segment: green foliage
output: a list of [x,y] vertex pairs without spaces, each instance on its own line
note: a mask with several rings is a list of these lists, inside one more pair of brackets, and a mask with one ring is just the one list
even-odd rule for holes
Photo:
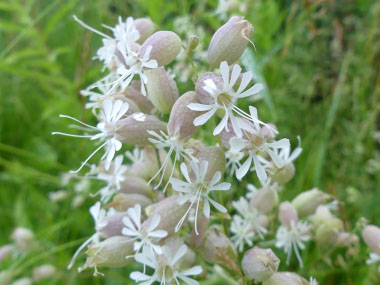
[[[85,20],[89,25],[100,28],[101,23],[112,25],[117,21],[117,16],[150,17],[161,29],[173,29],[173,19],[178,16],[189,15],[195,23],[205,27],[207,42],[221,22],[211,13],[216,7],[215,1],[167,1],[163,0],[113,1],[76,1],[3,0],[0,4],[0,185],[1,228],[0,244],[9,243],[9,235],[17,225],[32,228],[39,243],[31,249],[33,254],[19,258],[16,264],[1,264],[0,269],[11,269],[15,278],[29,275],[34,266],[49,262],[60,268],[57,278],[47,284],[128,284],[128,270],[104,270],[107,278],[93,278],[90,270],[80,274],[65,269],[75,248],[91,233],[92,223],[88,211],[91,200],[77,209],[72,209],[70,202],[51,203],[47,193],[61,188],[60,174],[76,167],[94,148],[90,142],[61,137],[51,137],[50,132],[67,129],[67,121],[58,118],[58,114],[70,114],[84,121],[92,120],[91,114],[83,110],[84,100],[79,94],[80,90],[100,77],[101,65],[91,59],[102,42],[100,38],[78,25],[72,18],[73,13]],[[262,0],[247,1],[246,17],[255,27],[253,38],[256,47],[247,49],[242,61],[245,68],[252,71],[258,81],[265,82],[267,88],[264,100],[258,103],[259,114],[265,121],[272,120],[278,127],[283,137],[291,138],[293,147],[297,142],[296,137],[300,135],[304,152],[296,162],[297,174],[282,194],[284,199],[291,199],[299,192],[316,186],[346,202],[340,210],[340,218],[345,222],[345,229],[352,230],[360,217],[365,217],[373,223],[379,224],[379,201],[380,170],[369,171],[369,160],[378,158],[379,144],[372,136],[380,127],[380,3],[376,1],[289,1]],[[369,267],[363,262],[369,253],[365,245],[355,257],[345,258],[343,252],[335,251],[330,259],[327,255],[331,250],[310,245],[303,255],[306,267],[298,272],[304,276],[313,276],[323,284],[379,284],[380,278],[375,267]],[[355,192],[360,194],[350,199]],[[252,174],[252,182],[257,181]]]

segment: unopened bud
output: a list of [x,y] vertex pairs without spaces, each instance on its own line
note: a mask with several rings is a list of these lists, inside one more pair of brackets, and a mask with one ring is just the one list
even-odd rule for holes
[[180,220],[185,214],[189,206],[188,202],[180,206],[177,201],[178,197],[177,195],[173,195],[147,207],[145,211],[149,218],[142,224],[142,229],[147,229],[150,225],[153,220],[155,215],[160,216],[160,222],[156,229],[157,230],[164,230],[170,235],[174,233],[176,226]]
[[134,193],[126,194],[122,193],[118,193],[120,194],[115,195],[111,203],[106,206],[108,207],[112,207],[118,211],[125,211],[129,208],[133,207],[137,204],[141,205],[142,210],[153,202],[147,197],[143,195]]
[[34,282],[38,282],[45,279],[52,277],[56,274],[57,270],[56,270],[55,266],[54,266],[50,264],[43,264],[33,269],[33,280]]
[[272,276],[278,269],[280,262],[279,258],[275,255],[271,249],[265,249],[255,246],[255,247],[245,252],[242,261],[242,267],[245,274],[250,280],[254,280],[258,282],[262,282],[266,280]]
[[290,162],[286,164],[281,168],[277,169],[276,170],[273,174],[270,174],[270,176],[271,180],[280,184],[283,185],[290,181],[294,176],[295,174],[295,167],[293,163],[291,162]]
[[33,232],[29,229],[21,227],[18,227],[12,232],[11,237],[12,240],[15,241],[17,247],[19,251],[27,251],[31,246],[34,240],[34,236]]
[[87,257],[88,255],[85,265],[78,270],[82,271],[88,268],[107,267],[116,268],[123,267],[129,264],[133,261],[133,258],[126,258],[126,257],[134,254],[133,245],[135,240],[131,240],[129,237],[121,236],[115,236],[107,239],[99,243],[90,245],[88,250],[86,251]]
[[315,233],[315,239],[320,245],[325,246],[330,246],[336,243],[337,240],[340,232],[343,230],[343,225],[342,221],[337,218],[335,218],[325,221],[319,225],[318,226]]
[[179,139],[182,139],[190,137],[198,130],[200,126],[194,126],[193,122],[196,117],[199,116],[199,112],[191,110],[187,107],[190,103],[199,103],[196,93],[193,91],[189,91],[182,95],[175,103],[170,113],[169,121],[167,126],[169,135],[172,136],[178,135]]
[[18,279],[11,283],[13,285],[32,285],[33,283],[32,279],[28,277],[25,277]]
[[178,89],[176,83],[169,73],[162,67],[157,68],[145,71],[144,74],[147,78],[147,85],[146,83],[147,93],[149,98],[155,107],[158,111],[164,114],[169,114],[175,102],[178,98],[179,94]]
[[122,234],[122,229],[124,225],[122,221],[125,216],[127,216],[127,212],[116,212],[106,217],[106,222],[107,222],[106,226],[102,228],[99,232],[102,236],[108,238],[113,236],[117,236]]
[[8,258],[14,249],[14,245],[10,244],[6,244],[8,245],[1,246],[0,249],[0,263],[4,260]]
[[347,232],[340,232],[337,239],[336,244],[341,247],[347,247],[354,244],[358,244],[359,242],[359,237],[355,234],[354,234]]
[[329,208],[328,207],[324,205],[320,205],[312,216],[310,216],[310,220],[312,223],[314,228],[319,227],[317,226],[327,221],[335,218],[335,216],[331,213]]
[[[162,149],[158,151],[161,164],[158,160],[157,150],[149,146],[145,148],[141,152],[141,159],[134,162],[130,168],[130,171],[136,178],[139,177],[144,180],[148,180],[155,175],[158,171],[162,162],[164,161],[167,155],[166,151]],[[170,177],[170,172],[172,168],[172,163],[170,159],[165,171],[164,182]],[[143,194],[150,197],[151,189],[148,193],[133,192]],[[146,186],[148,186],[150,190],[151,188],[146,182],[144,182]],[[122,191],[125,192],[127,191]]]
[[139,54],[142,56],[145,54],[146,49],[150,46],[152,47],[150,54],[150,59],[156,60],[159,66],[164,66],[172,62],[177,55],[180,51],[182,44],[180,37],[175,33],[171,31],[158,31],[153,34],[145,40],[141,47]]
[[149,143],[150,134],[146,131],[150,130],[154,131],[158,133],[163,130],[164,130],[165,124],[156,117],[152,115],[147,115],[143,113],[134,113],[126,118],[118,121],[118,126],[117,133],[120,141],[127,144],[138,145],[148,145]]
[[155,26],[151,19],[148,17],[146,18],[138,18],[133,21],[134,25],[138,31],[140,36],[137,42],[141,44],[154,32],[155,28]]
[[213,36],[210,43],[208,50],[208,59],[211,67],[218,67],[222,61],[226,61],[230,65],[237,61],[243,53],[253,32],[253,27],[251,23],[247,21],[242,17],[237,16],[233,16],[230,20],[218,29]]
[[191,53],[191,51],[195,50],[199,43],[199,37],[195,35],[191,35],[188,41],[187,54]]
[[310,215],[314,213],[319,205],[323,204],[329,197],[329,195],[316,188],[313,188],[313,189],[303,192],[298,195],[293,199],[292,203],[295,207],[300,217],[305,217]]
[[282,202],[279,207],[279,212],[278,217],[282,225],[290,229],[292,221],[295,223],[299,222],[298,221],[298,216],[296,208],[289,202],[285,201],[287,202]]
[[124,181],[122,181],[121,186],[120,193],[129,194],[133,194],[131,193],[144,195],[149,197],[152,193],[152,188],[147,184],[146,180],[136,176],[126,175],[128,176],[124,176]]
[[237,256],[236,248],[228,238],[223,233],[218,230],[214,228],[215,229],[210,229],[205,238],[199,250],[205,260],[211,263],[222,263],[227,260],[235,261]]
[[226,160],[224,151],[219,147],[213,146],[208,146],[201,149],[196,156],[196,158],[200,161],[208,161],[208,167],[207,172],[205,176],[205,181],[210,181],[213,177],[216,172],[220,171],[223,176],[226,166]]
[[263,285],[309,285],[309,282],[305,279],[297,274],[293,272],[276,272],[268,279],[263,282]]
[[269,187],[265,187],[265,188],[259,190],[253,193],[253,194],[250,201],[250,206],[255,208],[259,211],[263,213],[267,213],[271,211],[277,202],[278,198],[277,193],[273,188]]
[[362,236],[365,242],[371,249],[371,250],[377,254],[380,254],[380,228],[376,226],[372,225],[369,225],[365,226],[362,232]]
[[149,114],[151,113],[154,107],[150,100],[140,92],[141,88],[141,82],[137,81],[133,81],[131,86],[130,86],[125,89],[124,94],[127,98],[131,99],[138,107],[140,111],[144,113]]

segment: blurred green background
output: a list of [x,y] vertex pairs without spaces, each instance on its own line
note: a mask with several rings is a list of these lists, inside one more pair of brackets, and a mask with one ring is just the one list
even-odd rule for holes
[[[101,38],[78,25],[72,18],[73,13],[95,28],[101,29],[101,23],[113,26],[119,16],[150,17],[160,29],[169,29],[181,33],[173,20],[185,16],[193,25],[204,28],[204,45],[205,50],[212,34],[223,22],[213,13],[217,6],[217,1],[208,0],[188,1],[140,0],[131,1],[27,0],[0,0],[0,7],[0,244],[9,243],[9,236],[16,225],[33,229],[37,241],[30,254],[20,256],[16,261],[0,264],[0,270],[11,270],[14,274],[13,279],[28,276],[34,267],[43,263],[51,263],[59,268],[59,274],[45,284],[129,284],[127,270],[104,270],[106,278],[93,278],[91,269],[79,274],[65,269],[75,249],[94,230],[88,209],[95,199],[89,199],[80,207],[74,209],[68,200],[57,203],[50,202],[48,193],[62,188],[61,174],[76,167],[93,149],[92,143],[78,139],[50,136],[51,131],[67,131],[68,121],[58,118],[58,114],[68,114],[87,122],[93,122],[91,114],[83,109],[85,101],[78,92],[101,76],[101,63],[91,60],[101,44]],[[345,202],[339,214],[350,231],[361,216],[380,226],[380,147],[380,86],[380,1],[326,1],[306,1],[247,0],[227,14],[243,15],[254,25],[255,31],[252,39],[257,49],[248,48],[241,62],[267,85],[266,98],[257,104],[262,120],[275,122],[283,137],[289,137],[295,147],[298,134],[302,140],[303,153],[296,163],[297,175],[288,185],[283,197],[291,199],[299,192],[317,186]],[[298,272],[304,276],[313,276],[323,284],[379,284],[380,280],[375,266],[369,267],[364,262],[368,254],[367,246],[362,246],[358,258],[345,259],[343,254],[339,264],[329,261],[318,248],[309,245],[304,269]],[[181,92],[195,87],[190,80],[180,86]]]

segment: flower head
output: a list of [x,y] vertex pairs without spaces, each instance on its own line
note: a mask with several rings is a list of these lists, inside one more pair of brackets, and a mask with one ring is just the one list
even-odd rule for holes
[[[240,85],[236,91],[234,87],[238,80],[241,72],[241,67],[236,64],[234,65],[230,76],[230,72],[227,62],[223,61],[220,65],[220,69],[222,74],[223,86],[219,86],[211,79],[207,79],[204,81],[205,85],[203,88],[209,94],[212,99],[212,104],[206,104],[192,103],[187,106],[192,110],[206,112],[194,119],[194,125],[196,126],[205,124],[218,110],[223,110],[224,114],[223,118],[213,131],[213,135],[218,135],[224,129],[228,130],[228,122],[232,123],[232,127],[237,136],[242,137],[242,129],[245,130],[250,128],[245,121],[241,117],[245,118],[256,123],[264,124],[256,118],[254,118],[237,107],[236,104],[238,99],[253,96],[259,93],[263,88],[262,84],[256,84],[246,90],[247,87],[253,77],[250,72],[243,73]],[[240,116],[240,117],[236,117],[235,113]]]
[[188,214],[191,208],[196,205],[195,230],[198,235],[197,226],[197,216],[201,200],[203,203],[203,213],[206,218],[210,218],[210,203],[219,211],[223,213],[227,212],[226,208],[214,200],[209,197],[210,193],[214,191],[226,191],[230,189],[231,185],[230,183],[219,183],[222,176],[220,170],[215,173],[210,181],[206,181],[205,178],[208,167],[208,161],[204,161],[198,162],[193,159],[190,163],[192,172],[195,178],[194,179],[190,178],[189,172],[185,163],[180,164],[181,171],[186,181],[184,181],[174,178],[170,178],[170,183],[175,191],[183,193],[183,195],[179,197],[177,201],[181,205],[189,201],[190,205],[187,211],[176,227],[176,231],[178,231]]
[[135,239],[134,248],[136,254],[144,247],[149,247],[153,249],[156,253],[161,254],[161,247],[155,244],[156,241],[167,236],[167,232],[163,230],[156,230],[156,229],[160,222],[160,216],[157,215],[153,217],[153,221],[146,230],[142,228],[141,217],[141,207],[138,203],[134,208],[129,208],[127,212],[129,215],[123,218],[123,223],[125,226],[122,230],[122,234],[129,237]]
[[76,135],[57,132],[51,133],[54,135],[60,135],[83,138],[87,138],[91,140],[98,140],[102,143],[82,164],[77,170],[71,172],[78,173],[87,163],[100,149],[105,148],[105,152],[101,159],[106,161],[105,167],[107,171],[116,152],[121,149],[122,145],[119,136],[117,132],[120,127],[118,123],[121,118],[125,115],[129,107],[128,103],[125,103],[120,100],[113,101],[107,98],[103,103],[103,109],[101,109],[99,116],[100,121],[96,127],[86,124],[72,117],[64,115],[60,115],[59,117],[68,118],[77,122],[84,126],[86,128],[78,127],[89,132],[97,132],[97,134]]
[[162,285],[167,284],[180,284],[179,281],[180,280],[189,285],[196,285],[200,283],[188,276],[199,275],[202,271],[202,266],[195,266],[181,272],[180,267],[182,259],[185,255],[188,249],[186,245],[182,245],[174,255],[168,246],[163,246],[162,250],[163,254],[158,256],[150,247],[144,247],[142,253],[136,255],[136,261],[154,269],[152,276],[136,271],[131,273],[130,277],[132,279],[140,284],[149,285],[157,281]]

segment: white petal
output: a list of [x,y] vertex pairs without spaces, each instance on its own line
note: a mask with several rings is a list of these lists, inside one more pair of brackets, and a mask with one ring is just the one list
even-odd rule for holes
[[221,177],[221,171],[217,171],[213,176],[209,184],[210,186],[214,186],[216,183],[220,181]]
[[164,230],[158,230],[156,231],[150,232],[148,235],[151,237],[159,238],[163,238],[167,236],[167,232]]
[[154,230],[160,223],[160,216],[158,215],[154,215],[152,218],[152,220],[147,230],[148,233]]
[[242,80],[238,90],[236,92],[237,96],[238,95],[247,87],[249,83],[252,79],[253,77],[251,72],[245,72],[244,74],[243,72]]
[[279,157],[277,153],[269,149],[267,151],[269,155],[272,159],[274,163],[277,166],[275,167],[282,168],[284,165],[284,161]]
[[185,162],[181,163],[180,168],[183,175],[187,181],[187,182],[191,183],[191,179],[190,179],[187,167],[185,163],[183,163]]
[[196,111],[207,111],[213,108],[213,105],[209,105],[196,103],[191,103],[186,106],[191,110]]
[[263,85],[259,83],[254,85],[253,86],[244,92],[240,94],[237,96],[235,97],[240,98],[248,97],[254,95],[258,93],[263,89]]
[[267,180],[267,175],[264,168],[263,167],[258,159],[256,155],[253,155],[253,159],[255,167],[256,172],[259,179],[262,184],[264,184]]
[[227,209],[223,206],[215,201],[209,198],[208,197],[209,202],[219,211],[223,213],[226,213],[227,211]]
[[230,148],[231,151],[234,152],[239,152],[243,149],[249,145],[249,142],[246,140],[242,138],[236,137],[232,137],[229,142],[231,147]]
[[193,122],[194,126],[199,126],[205,124],[215,113],[217,109],[215,108],[210,110],[204,114],[201,115],[196,118],[195,118]]
[[252,155],[250,155],[246,161],[243,164],[236,172],[236,176],[239,180],[243,177],[245,176],[249,169],[251,165],[252,161]]
[[215,136],[221,133],[221,132],[227,125],[229,115],[228,117],[228,112],[226,109],[225,114],[222,120],[221,121],[214,130],[213,133],[214,137]]
[[214,186],[211,188],[213,192],[214,190],[217,191],[226,191],[230,189],[231,188],[231,184],[229,183],[224,182],[219,184],[218,184]]
[[195,266],[191,268],[182,272],[181,273],[181,274],[189,276],[197,275],[201,274],[203,270],[201,266]]
[[186,245],[182,245],[177,251],[170,263],[173,266],[185,255],[187,251],[187,247]]
[[273,148],[289,148],[290,146],[290,144],[289,139],[284,138],[282,139],[281,140],[270,143],[268,143],[269,146]]
[[204,202],[203,213],[206,218],[209,218],[210,216],[210,206],[207,198]]
[[233,69],[231,75],[231,79],[229,83],[229,88],[232,89],[236,82],[239,77],[239,76],[241,72],[241,67],[239,65],[235,64],[233,67]]
[[229,85],[229,67],[226,61],[222,61],[220,65],[220,69],[224,84],[224,90],[227,90]]

